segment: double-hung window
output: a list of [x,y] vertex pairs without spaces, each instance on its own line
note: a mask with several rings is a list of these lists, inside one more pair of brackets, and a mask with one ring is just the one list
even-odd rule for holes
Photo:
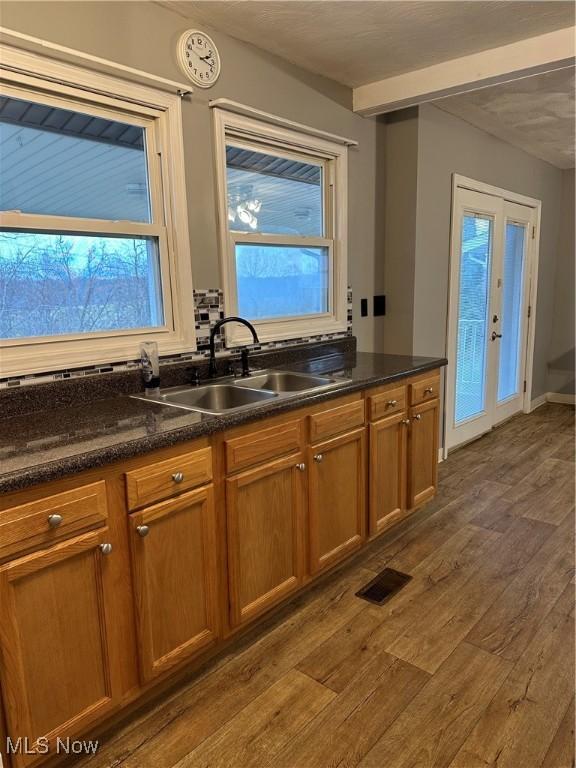
[[[255,324],[261,341],[287,339],[342,331],[346,330],[346,295],[347,287],[346,222],[347,149],[343,143],[214,107],[215,122],[221,259],[226,315],[241,315]],[[241,343],[249,339],[243,326],[229,325],[228,342]]]
[[15,66],[0,70],[0,376],[136,358],[142,338],[158,340],[162,354],[193,348],[193,312],[181,301],[192,293],[184,184],[178,166],[182,164],[180,97],[58,64],[58,77],[69,76],[71,85],[40,79],[32,73],[51,68],[48,60],[34,70],[35,55],[3,50],[2,63],[11,62]]

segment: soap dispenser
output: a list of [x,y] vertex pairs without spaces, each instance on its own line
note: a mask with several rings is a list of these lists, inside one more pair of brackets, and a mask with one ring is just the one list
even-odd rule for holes
[[158,347],[157,342],[142,342],[141,347],[141,354],[142,374],[146,396],[153,397],[157,397],[160,393],[160,383],[159,360]]

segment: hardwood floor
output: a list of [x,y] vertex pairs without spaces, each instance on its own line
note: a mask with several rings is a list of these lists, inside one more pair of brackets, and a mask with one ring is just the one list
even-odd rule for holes
[[[574,763],[574,409],[549,403],[528,416],[520,415],[477,441],[453,453],[439,468],[440,493],[410,524],[382,538],[345,569],[327,579],[259,630],[255,640],[231,650],[195,679],[103,739],[100,751],[82,764],[93,768],[328,768],[359,766],[366,768],[573,768]],[[414,579],[390,602],[379,608],[355,597],[354,592],[387,565],[411,573]]]

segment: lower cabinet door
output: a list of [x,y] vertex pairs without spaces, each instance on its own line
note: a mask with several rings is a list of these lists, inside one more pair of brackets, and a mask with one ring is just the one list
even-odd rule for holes
[[406,471],[407,455],[407,429],[405,413],[400,413],[370,424],[370,533],[374,535],[384,530],[406,515],[406,494],[407,475]]
[[435,494],[437,489],[438,459],[439,407],[439,400],[435,400],[410,408],[410,422],[408,442],[408,483],[409,495],[408,504],[410,508],[417,507],[431,499]]
[[366,479],[364,453],[365,429],[362,428],[309,448],[309,518],[310,572],[314,574],[330,566],[361,545],[365,535],[365,487]]
[[266,464],[226,480],[229,590],[230,600],[230,619],[232,626],[237,626],[252,619],[280,601],[302,583],[303,568],[302,555],[302,526],[305,468],[301,454]]
[[131,541],[137,622],[137,630],[141,675],[144,681],[150,680],[197,653],[216,640],[218,635],[217,543],[213,489],[210,485],[130,515]]
[[14,767],[28,766],[45,757],[46,747],[54,754],[57,736],[64,739],[86,729],[92,721],[102,718],[116,702],[109,664],[111,650],[107,628],[114,617],[106,616],[106,606],[112,603],[113,593],[109,581],[107,560],[114,555],[107,540],[108,530],[103,529],[76,537],[43,551],[20,558],[0,567],[0,677],[9,735],[15,752],[12,756]]

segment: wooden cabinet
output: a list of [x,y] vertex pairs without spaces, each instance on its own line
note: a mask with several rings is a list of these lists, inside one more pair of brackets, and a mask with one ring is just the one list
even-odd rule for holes
[[[434,496],[438,476],[439,372],[427,372],[273,417],[250,427],[245,426],[93,470],[47,485],[0,497],[0,741],[4,727],[12,740],[27,737],[29,750],[37,740],[84,736],[114,711],[136,702],[168,673],[198,663],[223,646],[221,641],[287,598],[311,580],[362,547],[368,522],[371,536],[385,530]],[[46,758],[23,752],[12,757],[11,768],[29,768]],[[369,419],[367,452],[365,414]],[[368,489],[371,509],[365,510]]]
[[407,510],[407,421],[405,411],[370,424],[369,431],[370,453],[370,530],[372,534],[380,533],[403,517]]
[[[93,722],[101,719],[115,703],[115,692],[110,666],[109,626],[115,617],[106,614],[113,594],[108,572],[108,556],[107,528],[79,536],[36,553],[20,558],[0,567],[0,652],[2,691],[11,738],[28,737],[28,747],[32,750],[39,737],[54,739],[80,732]],[[38,757],[21,753],[13,756],[14,766],[30,765]]]
[[361,428],[317,445],[308,449],[309,485],[309,504],[308,508],[310,563],[310,572],[314,574],[332,565],[360,546],[365,535],[365,485],[366,481],[364,453],[365,429]]
[[132,510],[142,506],[152,504],[208,483],[212,481],[212,455],[211,448],[207,447],[174,458],[148,465],[126,473],[126,487],[128,508]]
[[438,459],[439,407],[439,401],[436,399],[413,407],[409,411],[410,424],[408,438],[408,504],[410,508],[417,507],[431,499],[435,495],[437,484]]
[[302,550],[303,504],[305,469],[302,454],[297,454],[262,465],[226,479],[226,498],[230,615],[232,625],[236,626],[250,620],[281,600],[301,584],[303,575]]
[[131,543],[141,679],[147,681],[168,670],[216,641],[218,634],[218,605],[215,515],[212,486],[208,486],[130,515]]
[[50,546],[65,538],[106,524],[108,516],[105,485],[104,481],[100,481],[55,494],[4,510],[0,518],[0,559],[6,559],[20,555],[38,546]]
[[436,491],[437,477],[439,417],[439,403],[438,396],[440,379],[437,371],[416,376],[407,383],[386,386],[368,395],[368,414],[372,422],[369,427],[370,437],[370,455],[369,474],[370,504],[369,523],[371,536],[380,533],[404,518],[414,509],[432,498]]

